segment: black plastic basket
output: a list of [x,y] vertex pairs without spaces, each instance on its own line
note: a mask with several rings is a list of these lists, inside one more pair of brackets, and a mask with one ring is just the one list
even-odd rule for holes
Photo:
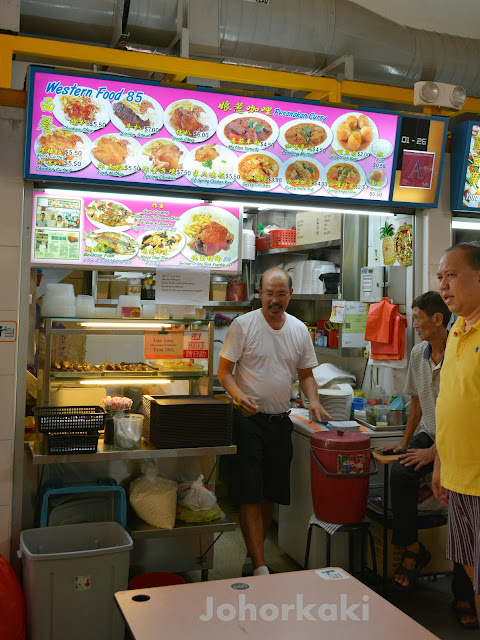
[[45,435],[48,454],[59,454],[96,453],[97,449],[99,436],[97,431],[84,433],[71,433],[49,434]]
[[99,406],[63,406],[59,407],[51,406],[45,406],[43,407],[34,407],[33,410],[36,421],[37,429],[39,432],[51,434],[62,434],[74,432],[82,432],[103,430],[106,414],[105,410]]

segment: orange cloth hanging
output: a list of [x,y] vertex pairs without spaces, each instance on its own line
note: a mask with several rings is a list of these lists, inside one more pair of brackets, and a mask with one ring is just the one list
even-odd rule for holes
[[391,342],[393,330],[393,322],[398,313],[398,306],[391,303],[388,297],[384,297],[381,302],[371,304],[368,312],[365,333],[365,340],[372,342],[383,343],[387,344]]
[[387,344],[373,341],[371,343],[371,358],[374,360],[402,360],[405,356],[405,330],[407,326],[407,318],[397,313],[393,321],[392,341]]

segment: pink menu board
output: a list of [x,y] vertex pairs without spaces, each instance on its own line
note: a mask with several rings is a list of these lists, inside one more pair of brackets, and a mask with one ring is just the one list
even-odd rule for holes
[[59,181],[121,184],[132,186],[191,189],[212,192],[304,196],[333,199],[346,198],[365,201],[387,201],[389,197],[398,117],[390,113],[331,107],[323,105],[173,88],[111,76],[76,76],[33,67],[30,72],[25,167],[25,177]]
[[240,209],[234,206],[221,207],[194,201],[150,196],[127,196],[79,191],[46,190],[34,191],[32,247],[31,251],[32,263],[44,265],[52,264],[103,269],[110,267],[137,268],[154,271],[159,265],[195,267],[232,272],[239,271],[239,237],[241,220]]

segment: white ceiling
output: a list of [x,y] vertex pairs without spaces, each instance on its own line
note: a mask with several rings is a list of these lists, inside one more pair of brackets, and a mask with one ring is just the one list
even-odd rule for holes
[[400,24],[422,29],[477,39],[480,38],[480,0],[404,0],[400,2],[393,0],[351,0],[354,2]]

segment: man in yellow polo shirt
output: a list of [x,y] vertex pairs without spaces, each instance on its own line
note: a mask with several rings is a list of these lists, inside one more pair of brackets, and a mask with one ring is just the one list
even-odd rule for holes
[[435,495],[449,510],[449,531],[447,547],[447,558],[462,564],[472,581],[475,592],[477,610],[480,611],[480,352],[480,244],[475,242],[454,244],[441,259],[438,272],[439,291],[449,310],[459,316],[449,334],[444,359],[436,408],[436,444],[437,448],[432,485]]

